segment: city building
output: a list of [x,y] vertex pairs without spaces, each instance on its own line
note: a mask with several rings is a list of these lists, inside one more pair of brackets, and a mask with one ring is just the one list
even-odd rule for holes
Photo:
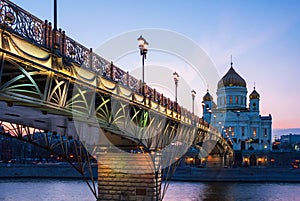
[[298,134],[291,134],[291,133],[287,135],[282,135],[280,138],[280,149],[287,150],[300,151],[300,135]]
[[271,141],[272,131],[272,118],[270,114],[267,116],[262,116],[260,113],[260,94],[256,91],[255,86],[249,96],[249,102],[247,102],[247,88],[245,80],[237,73],[233,67],[232,61],[230,68],[228,71],[217,84],[217,102],[215,102],[209,91],[204,95],[202,103],[203,109],[203,119],[211,125],[219,130],[223,137],[231,143],[236,156],[235,164],[240,165],[246,165],[244,166],[253,165],[268,165],[268,154],[272,147]]

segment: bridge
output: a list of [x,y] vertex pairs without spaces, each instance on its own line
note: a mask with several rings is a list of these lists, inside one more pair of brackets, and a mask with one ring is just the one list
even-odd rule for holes
[[[50,22],[41,20],[11,2],[7,0],[0,0],[0,32],[1,36],[0,45],[0,102],[1,108],[0,115],[1,127],[0,134],[28,142],[52,152],[69,162],[80,172],[97,200],[162,200],[167,187],[162,184],[162,174],[167,175],[165,180],[168,180],[184,154],[192,147],[202,150],[212,150],[211,155],[217,156],[229,165],[234,153],[231,148],[218,131],[200,118],[161,93],[143,83],[125,71],[93,52],[92,48],[87,48],[70,38],[60,29],[53,28]],[[97,188],[90,171],[92,157],[97,159],[98,173]],[[74,163],[74,153],[76,159]]]

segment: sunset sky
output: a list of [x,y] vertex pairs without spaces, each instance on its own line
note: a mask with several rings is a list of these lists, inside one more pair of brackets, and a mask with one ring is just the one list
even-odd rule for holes
[[[103,1],[97,0],[82,1],[76,0],[58,0],[58,27],[62,28],[68,36],[86,46],[95,49],[115,37],[127,32],[153,28],[167,30],[181,35],[191,40],[205,51],[214,64],[221,78],[228,71],[230,64],[230,56],[233,55],[234,68],[247,82],[248,93],[251,93],[255,82],[256,90],[261,94],[261,115],[271,114],[273,118],[273,128],[300,128],[300,85],[299,81],[300,71],[300,0],[289,0],[281,1],[277,0],[221,1],[217,0],[213,1],[192,0],[188,1],[154,0],[150,1],[116,0]],[[13,2],[43,20],[47,19],[53,22],[53,0],[13,0]],[[154,38],[150,43],[149,55],[147,59],[148,65],[152,64],[171,65],[173,70],[185,74],[180,62],[175,67],[174,62],[165,60],[170,56],[162,57],[157,56],[151,58],[151,42],[155,43]],[[128,70],[125,65],[140,65],[140,57],[136,48],[136,54],[131,55],[117,63],[123,70]],[[201,112],[200,105],[202,97],[206,93],[207,85],[202,83],[197,86],[190,86],[197,89],[197,111]],[[211,94],[215,96],[217,82],[214,86],[209,86]],[[132,42],[137,47],[137,42],[135,38]],[[189,76],[184,78],[188,80]]]

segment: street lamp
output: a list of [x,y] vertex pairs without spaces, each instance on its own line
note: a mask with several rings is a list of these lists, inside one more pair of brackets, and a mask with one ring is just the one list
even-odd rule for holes
[[194,101],[196,93],[195,90],[193,90],[191,91],[192,95],[192,112],[194,115]]
[[142,55],[142,93],[144,96],[144,60],[146,59],[146,55],[148,50],[148,46],[149,44],[142,36],[142,35],[137,39],[138,41],[140,52],[141,57]]
[[242,136],[238,134],[241,132],[239,132],[240,130],[239,121],[240,111],[237,111],[237,115],[236,113],[237,117],[237,137],[238,135],[241,140]]
[[54,0],[54,28],[53,28],[56,32],[57,28],[57,0]]
[[222,131],[221,128],[222,122],[220,121],[218,122],[219,126],[219,130],[222,135]]
[[179,76],[177,72],[174,72],[173,75],[175,83],[175,102],[177,106],[177,91],[179,79]]

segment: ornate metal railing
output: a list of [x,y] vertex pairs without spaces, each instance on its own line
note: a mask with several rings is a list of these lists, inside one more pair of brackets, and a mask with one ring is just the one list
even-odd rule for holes
[[66,46],[66,50],[67,51],[63,52],[66,57],[70,59],[75,63],[84,67],[88,68],[90,64],[89,62],[91,50],[87,48],[68,37],[67,36],[65,42]]
[[56,30],[52,29],[52,25],[47,20],[43,21],[9,1],[7,0],[0,0],[0,26],[2,26],[4,30],[8,30],[39,46],[43,47],[54,53],[58,53],[69,61],[97,74],[98,75],[114,81],[132,90],[137,93],[144,91],[144,96],[155,102],[188,118],[200,124],[209,125],[198,117],[194,115],[189,111],[150,87],[146,85],[143,86],[145,90],[142,90],[141,81],[130,75],[125,71],[93,52],[91,48],[87,48],[64,34],[66,33],[60,29]]
[[5,0],[1,0],[0,3],[0,12],[1,14],[0,19],[0,23],[10,28],[16,33],[38,44],[39,45],[45,45],[46,38],[44,37],[48,34],[45,33],[46,29],[45,22],[44,22],[26,11],[14,4],[10,2]]

